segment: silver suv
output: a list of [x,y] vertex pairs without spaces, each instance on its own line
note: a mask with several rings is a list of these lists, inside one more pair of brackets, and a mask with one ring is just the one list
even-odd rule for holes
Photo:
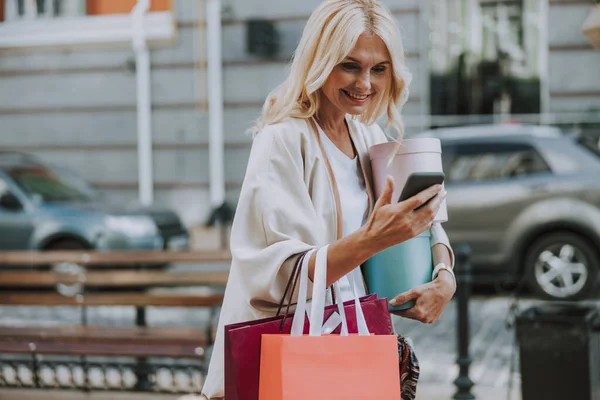
[[468,243],[473,251],[473,269],[479,281],[498,281],[507,277],[517,281],[524,280],[535,293],[549,299],[570,300],[584,298],[596,293],[600,261],[600,158],[557,129],[550,127],[511,124],[450,128],[428,131],[412,137],[436,137],[441,139],[448,197],[449,221],[444,225],[453,244]]

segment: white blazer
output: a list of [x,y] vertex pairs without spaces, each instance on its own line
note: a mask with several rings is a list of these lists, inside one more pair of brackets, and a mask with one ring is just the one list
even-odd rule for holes
[[[331,181],[316,138],[305,119],[289,118],[280,123],[266,126],[254,139],[231,233],[231,244],[232,262],[219,322],[214,349],[202,393],[203,397],[210,400],[224,398],[224,347],[223,326],[230,324],[274,316],[298,254],[307,250],[335,242],[337,237],[337,227],[335,203]],[[372,210],[374,201],[368,148],[372,145],[388,141],[378,124],[367,126],[348,115],[347,120],[350,132],[364,171]],[[431,244],[443,243],[452,251],[447,236],[440,224],[435,224],[432,228]]]

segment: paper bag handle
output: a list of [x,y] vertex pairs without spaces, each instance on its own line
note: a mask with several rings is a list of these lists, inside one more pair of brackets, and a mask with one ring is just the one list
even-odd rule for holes
[[[325,305],[326,291],[326,283],[327,261],[328,245],[317,250],[315,269],[313,283],[313,287],[309,336],[321,336]],[[302,262],[300,273],[300,278],[298,300],[292,324],[291,332],[291,336],[302,336],[303,333],[306,310],[308,283],[308,266],[312,253],[316,250],[311,250],[305,256]],[[358,330],[358,335],[370,335],[362,310],[362,306],[357,295],[356,286],[356,278],[350,273],[350,285],[354,293],[356,314]],[[342,335],[348,334],[345,312],[338,282],[334,283],[334,290],[336,293],[336,301],[342,322]]]

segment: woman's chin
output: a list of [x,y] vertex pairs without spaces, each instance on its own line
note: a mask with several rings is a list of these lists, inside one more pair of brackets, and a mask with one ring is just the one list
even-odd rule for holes
[[345,113],[348,115],[354,116],[358,116],[364,113],[359,111],[354,110],[350,110]]
[[346,101],[344,105],[344,107],[346,114],[355,115],[360,115],[365,113],[368,109],[370,105],[373,100],[374,99],[370,98],[362,104],[357,104],[353,102]]
[[368,107],[366,105],[364,106],[360,106],[348,107],[346,110],[346,114],[352,115],[355,116],[363,114],[367,111]]

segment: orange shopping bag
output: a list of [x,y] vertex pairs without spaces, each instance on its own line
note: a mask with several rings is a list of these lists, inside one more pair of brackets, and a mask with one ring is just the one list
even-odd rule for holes
[[305,256],[301,271],[299,296],[290,335],[262,335],[259,393],[259,400],[330,400],[334,399],[355,400],[375,399],[380,400],[400,400],[400,381],[397,337],[393,335],[370,335],[365,320],[355,289],[356,281],[349,278],[355,294],[358,333],[349,335],[340,291],[337,282],[334,286],[342,327],[340,335],[322,335],[323,312],[325,304],[327,246],[318,249],[313,289],[309,335],[302,335],[306,310],[306,299],[309,253]]

